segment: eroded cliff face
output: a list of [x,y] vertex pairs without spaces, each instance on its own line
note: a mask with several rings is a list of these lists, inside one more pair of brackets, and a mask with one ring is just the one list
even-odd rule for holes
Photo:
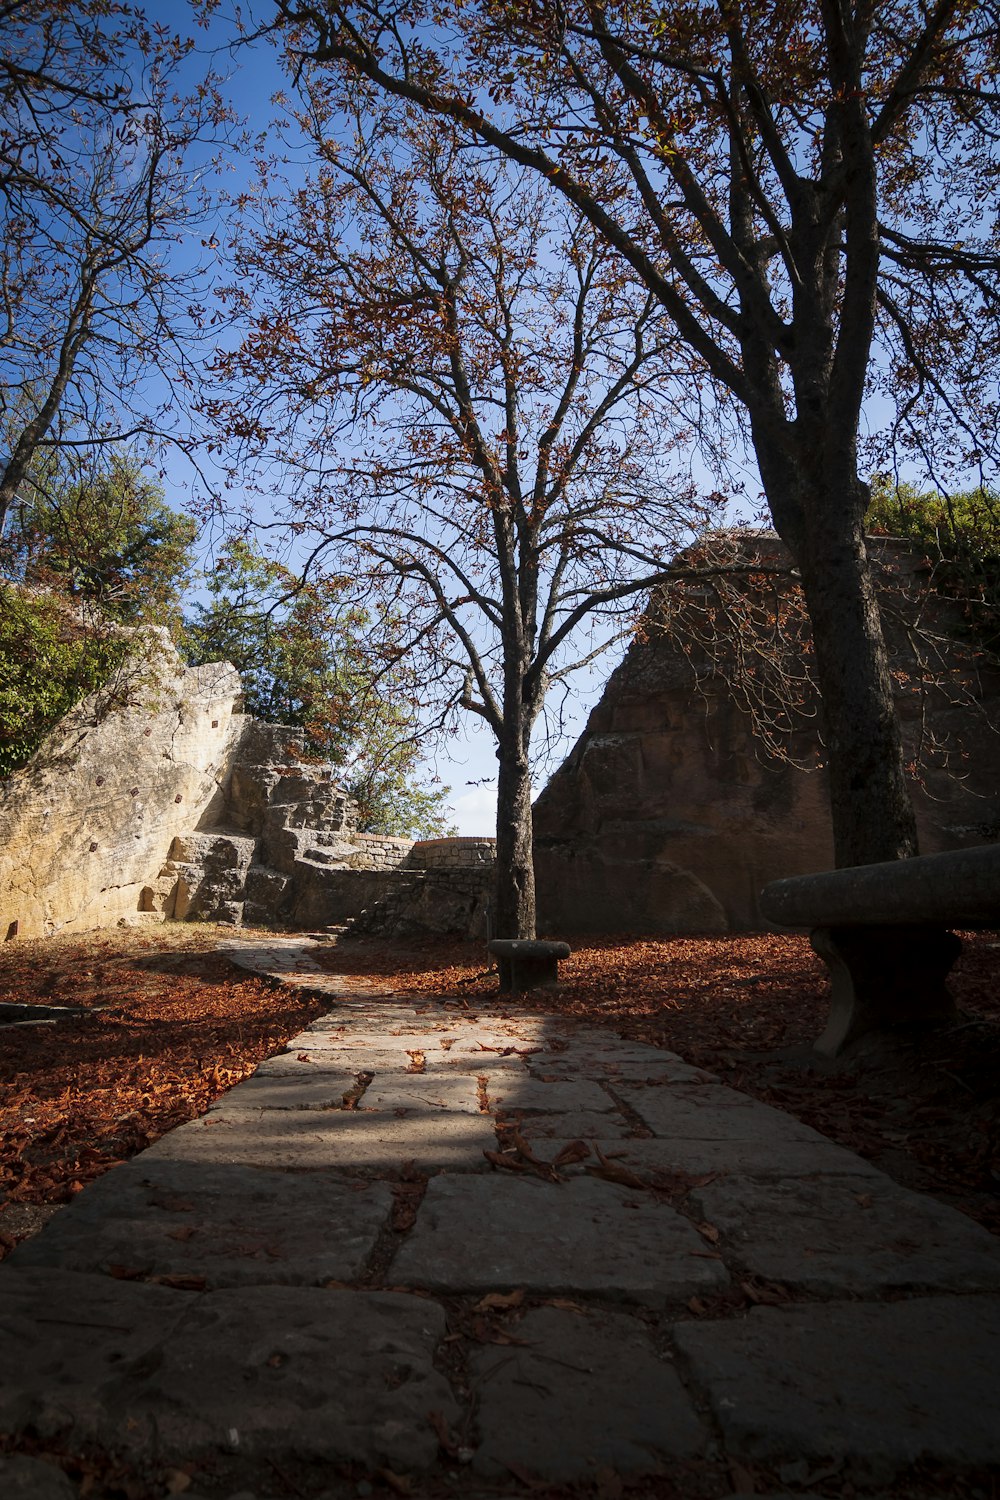
[[0,785],[0,939],[172,919],[292,927],[353,923],[374,931],[480,933],[493,883],[493,841],[472,839],[410,840],[357,832],[357,806],[337,781],[337,768],[308,754],[299,730],[258,721],[239,711],[242,690],[238,673],[226,662],[187,670],[165,635],[156,632],[138,646],[134,707],[101,713],[96,699],[83,703],[63,721],[29,765]]
[[[804,721],[787,743],[794,764],[768,756],[715,660],[651,625],[647,637],[636,642],[610,680],[579,742],[535,803],[535,856],[540,924],[546,930],[660,934],[759,929],[765,925],[757,905],[761,887],[772,879],[830,868],[833,858],[827,788],[818,733]],[[919,587],[919,562],[905,545],[886,541],[873,546],[885,570],[887,626],[907,754],[920,769],[912,784],[923,853],[983,843],[1000,835],[1000,677],[995,669],[982,675],[962,654],[947,647],[958,616],[944,604],[921,622],[945,652],[941,687],[931,689],[919,668],[893,580]],[[772,560],[784,551],[775,539],[753,540]]]
[[113,711],[97,721],[92,701],[84,702],[66,718],[28,766],[0,784],[0,938],[106,926],[150,908],[144,893],[159,869],[174,837],[212,820],[214,807],[220,806],[233,751],[249,720],[238,711],[242,690],[236,669],[225,663],[186,669],[168,640],[155,632],[150,639],[140,705]]

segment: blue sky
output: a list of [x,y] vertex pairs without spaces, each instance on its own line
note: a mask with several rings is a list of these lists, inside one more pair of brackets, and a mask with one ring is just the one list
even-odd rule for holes
[[[145,6],[147,15],[195,39],[196,49],[185,68],[192,83],[210,66],[226,77],[225,91],[243,124],[233,134],[235,142],[245,130],[248,139],[267,131],[277,111],[270,101],[285,84],[274,50],[265,42],[232,46],[238,35],[232,8],[226,5],[216,11],[207,30],[190,25],[187,7],[158,0]],[[494,833],[496,757],[492,735],[477,717],[463,713],[458,732],[432,749],[427,760],[430,774],[452,790],[448,802],[455,827],[463,836]],[[572,695],[562,706],[564,733],[540,759],[535,783],[539,789],[571,747],[624,648],[620,644],[574,682]],[[177,453],[166,458],[168,496],[182,507],[198,489],[192,466]],[[223,153],[219,182],[224,192],[235,193],[246,178],[241,151],[233,149]],[[217,525],[202,539],[207,557],[222,535]],[[226,215],[220,214],[215,230],[221,256],[226,237]],[[248,498],[240,490],[229,490],[227,499],[237,511]],[[221,281],[229,275],[221,258],[213,274]],[[199,233],[209,239],[208,227]],[[250,19],[243,11],[244,26]],[[198,244],[191,251],[202,253]]]

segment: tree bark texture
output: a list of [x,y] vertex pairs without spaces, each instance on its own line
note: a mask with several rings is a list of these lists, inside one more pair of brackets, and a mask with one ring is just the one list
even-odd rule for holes
[[496,937],[533,939],[536,935],[535,891],[532,840],[531,774],[526,748],[519,734],[513,746],[500,745],[499,754],[497,820],[497,840]]

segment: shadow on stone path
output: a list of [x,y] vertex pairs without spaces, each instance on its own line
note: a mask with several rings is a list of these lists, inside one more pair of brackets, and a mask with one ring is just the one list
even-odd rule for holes
[[[901,1186],[792,1118],[728,1089],[669,1053],[539,1014],[413,1003],[317,969],[308,940],[228,943],[241,966],[330,995],[332,1009],[208,1111],[97,1181],[0,1267],[0,1428],[22,1455],[0,1459],[0,1495],[62,1500],[84,1495],[315,1496],[543,1493],[550,1483],[609,1498],[636,1482],[646,1495],[715,1497],[752,1485],[783,1495],[971,1494],[1000,1456],[1000,1244],[967,1218]],[[89,1489],[36,1455],[100,1454]],[[107,1454],[134,1487],[112,1487]]]

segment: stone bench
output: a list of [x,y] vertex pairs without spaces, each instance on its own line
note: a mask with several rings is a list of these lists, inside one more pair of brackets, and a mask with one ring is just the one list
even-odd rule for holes
[[945,980],[962,947],[952,928],[1000,928],[1000,845],[990,845],[779,880],[763,888],[760,909],[769,921],[780,927],[810,929],[811,944],[830,970],[832,982],[831,1011],[826,1029],[815,1045],[817,1050],[832,1057],[870,1030],[947,1020],[957,1014]]
[[521,939],[494,939],[487,944],[488,951],[497,959],[502,992],[515,994],[538,986],[558,983],[558,961],[570,957],[570,947],[565,942]]

